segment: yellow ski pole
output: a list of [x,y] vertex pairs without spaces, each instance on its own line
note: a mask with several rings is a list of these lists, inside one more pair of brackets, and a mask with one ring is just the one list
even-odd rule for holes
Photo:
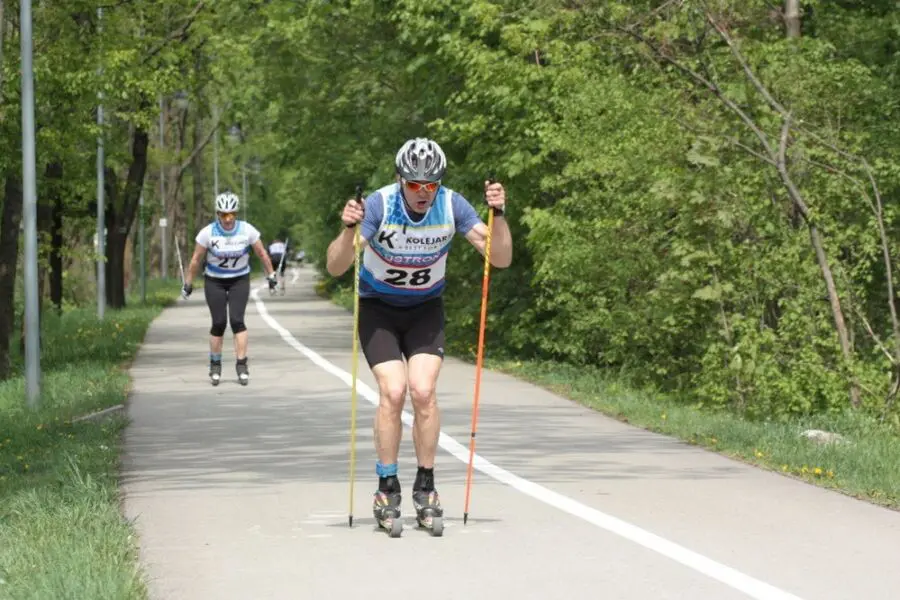
[[[353,526],[353,500],[355,475],[356,453],[355,446],[356,440],[357,398],[358,348],[359,298],[359,280],[361,236],[360,231],[361,224],[357,223],[354,227],[354,316],[352,350],[352,374],[351,407],[350,446],[350,470],[349,505],[349,527]],[[362,186],[356,186],[356,202],[362,205]]]

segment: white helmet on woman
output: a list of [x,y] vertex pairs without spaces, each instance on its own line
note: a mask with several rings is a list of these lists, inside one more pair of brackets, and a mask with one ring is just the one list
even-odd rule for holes
[[424,181],[435,182],[440,181],[446,171],[447,161],[443,151],[437,143],[427,138],[417,138],[406,141],[398,152],[395,159],[396,172],[403,178],[409,181]]
[[225,192],[220,194],[216,197],[215,206],[216,212],[222,212],[226,213],[237,212],[239,209],[239,200],[238,196],[230,192]]

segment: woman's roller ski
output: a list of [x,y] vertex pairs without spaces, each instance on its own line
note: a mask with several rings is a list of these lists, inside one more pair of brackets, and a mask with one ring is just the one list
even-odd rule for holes
[[[247,361],[247,357],[236,362],[235,368],[238,381],[241,385],[246,386],[249,382],[249,371]],[[222,365],[221,360],[210,360],[209,375],[210,381],[213,386],[217,386],[221,383]]]
[[210,365],[209,371],[209,375],[211,382],[212,386],[218,386],[221,380],[221,361],[211,360]]

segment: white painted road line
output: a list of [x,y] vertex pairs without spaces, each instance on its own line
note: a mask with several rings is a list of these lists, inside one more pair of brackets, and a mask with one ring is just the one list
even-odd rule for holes
[[[757,600],[801,600],[801,598],[704,556],[641,528],[511,473],[485,459],[476,453],[473,460],[473,467],[488,476],[538,500],[669,558],[745,594]],[[325,371],[352,386],[352,376],[301,343],[269,314],[258,293],[264,286],[259,286],[250,293],[260,315],[267,324],[279,334],[285,342]],[[442,432],[438,443],[442,448],[463,463],[468,465],[468,448]],[[357,380],[357,392],[374,406],[378,405],[378,393],[366,384]],[[404,410],[401,417],[404,423],[411,428],[413,421],[413,415]]]

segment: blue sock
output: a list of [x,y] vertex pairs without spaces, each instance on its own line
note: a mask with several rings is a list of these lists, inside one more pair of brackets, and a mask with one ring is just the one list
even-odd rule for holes
[[212,362],[221,362],[222,354],[220,353],[211,353],[210,351],[209,355],[211,363]]
[[400,493],[400,486],[397,478],[398,468],[397,463],[386,465],[376,461],[376,472],[379,478],[379,483],[378,487],[379,491],[385,494]]
[[398,473],[398,464],[396,463],[385,465],[379,462],[376,462],[376,473],[380,478],[393,476],[396,477]]

